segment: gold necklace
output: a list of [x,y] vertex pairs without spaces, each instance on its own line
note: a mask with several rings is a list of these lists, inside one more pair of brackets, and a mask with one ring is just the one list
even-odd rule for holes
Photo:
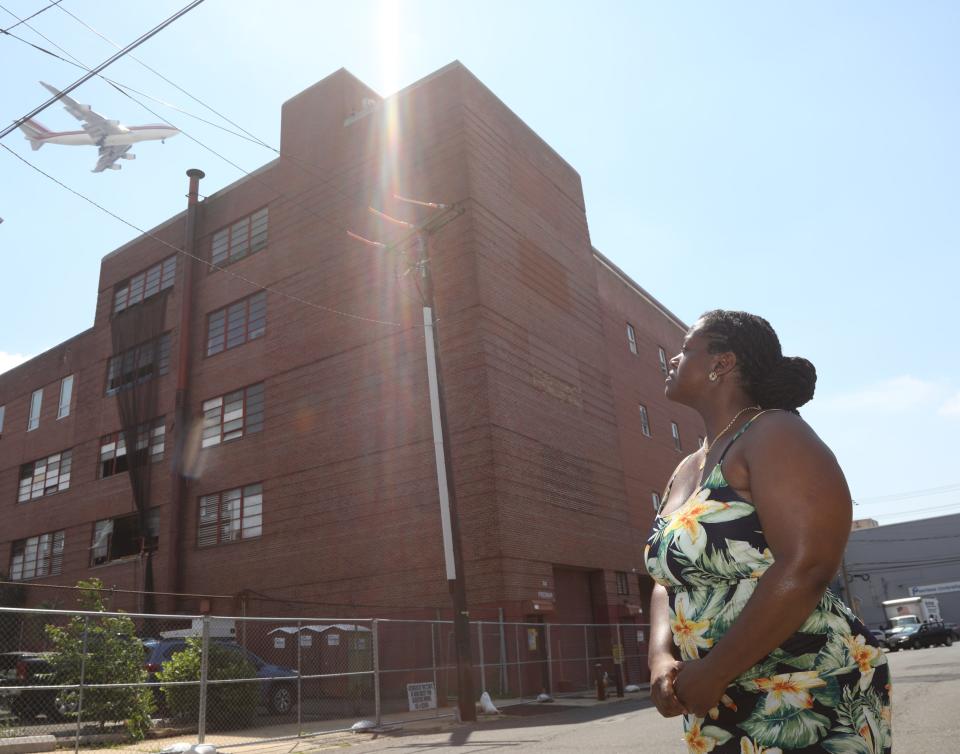
[[746,407],[737,412],[737,413],[724,429],[715,436],[712,443],[705,439],[703,446],[704,455],[699,464],[699,468],[702,472],[705,466],[707,457],[710,451],[711,445],[715,445],[718,439],[730,430],[739,417],[745,412],[751,410],[761,410],[760,405]]

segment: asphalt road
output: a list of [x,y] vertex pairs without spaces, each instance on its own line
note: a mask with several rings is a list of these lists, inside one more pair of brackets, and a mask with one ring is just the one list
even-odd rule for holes
[[[414,754],[443,748],[458,747],[485,754],[501,752],[621,752],[658,754],[683,753],[685,748],[681,741],[680,719],[664,719],[643,699],[631,699],[601,706],[581,708],[532,717],[514,717],[427,734],[408,733],[386,736],[349,747],[352,752],[388,752],[392,754]],[[936,647],[887,654],[893,674],[894,751],[900,754],[960,754],[960,643],[950,647]],[[301,744],[296,751],[319,751],[324,745],[322,737],[309,744]]]

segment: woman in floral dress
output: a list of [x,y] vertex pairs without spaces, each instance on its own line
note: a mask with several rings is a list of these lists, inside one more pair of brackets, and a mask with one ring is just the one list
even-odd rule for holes
[[779,340],[767,321],[748,313],[718,310],[706,313],[688,332],[666,380],[666,397],[699,411],[707,430],[707,442],[679,465],[669,483],[647,547],[646,564],[656,583],[651,601],[651,695],[663,716],[684,715],[684,739],[690,752],[757,754],[886,754],[892,750],[889,668],[870,632],[827,587],[838,570],[850,529],[851,501],[846,482],[834,456],[795,410],[812,398],[817,374],[809,361],[782,356]]

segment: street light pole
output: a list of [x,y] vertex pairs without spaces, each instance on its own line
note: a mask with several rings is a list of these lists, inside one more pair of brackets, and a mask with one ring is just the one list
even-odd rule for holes
[[426,231],[420,229],[416,235],[419,253],[418,262],[422,283],[424,329],[433,434],[437,471],[446,576],[453,606],[454,639],[457,654],[458,708],[461,721],[476,721],[469,620],[459,524],[449,436],[449,431],[441,370],[439,345],[436,335],[436,320],[434,292],[429,253],[429,238]]

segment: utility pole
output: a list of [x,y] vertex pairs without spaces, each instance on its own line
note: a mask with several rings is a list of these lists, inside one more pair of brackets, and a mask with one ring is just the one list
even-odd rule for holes
[[418,261],[422,282],[423,315],[431,410],[436,461],[446,573],[453,606],[454,640],[457,653],[458,705],[461,721],[476,721],[469,621],[461,543],[449,434],[449,430],[440,361],[439,343],[436,337],[436,319],[434,289],[430,266],[429,237],[424,229],[419,229],[416,236],[419,254]]
[[348,231],[349,236],[366,244],[383,249],[397,249],[412,240],[416,240],[418,255],[414,268],[418,271],[420,279],[418,286],[421,295],[432,427],[437,473],[445,569],[453,610],[454,642],[457,655],[457,688],[459,717],[461,721],[476,721],[469,617],[458,514],[439,346],[436,331],[437,322],[429,246],[430,235],[463,213],[462,207],[418,201],[395,196],[400,201],[440,210],[419,224],[397,219],[371,207],[370,211],[379,218],[404,227],[409,231],[404,237],[389,245],[368,239]]

